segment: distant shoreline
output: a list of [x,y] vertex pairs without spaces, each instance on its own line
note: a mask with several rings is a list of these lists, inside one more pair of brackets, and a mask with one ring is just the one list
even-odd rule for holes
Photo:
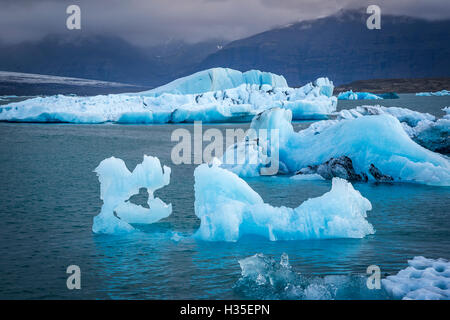
[[[150,87],[122,83],[83,79],[45,75],[5,72],[0,71],[0,95],[6,95],[29,96],[40,95],[73,94],[83,96],[132,92],[138,92],[150,89]],[[335,87],[334,95],[351,90],[361,92],[369,92],[377,94],[390,92],[403,93],[433,92],[445,89],[450,90],[450,77],[442,77],[438,78],[411,78],[359,80]]]
[[143,91],[149,89],[148,87],[122,83],[79,78],[37,74],[0,71],[0,95],[32,96],[37,95],[75,94],[80,96],[118,93],[135,92]]
[[362,92],[381,93],[391,92],[402,93],[434,92],[445,89],[450,90],[450,77],[446,77],[444,78],[410,78],[388,79],[375,79],[354,81],[348,84],[337,86],[334,91],[334,94],[350,90]]

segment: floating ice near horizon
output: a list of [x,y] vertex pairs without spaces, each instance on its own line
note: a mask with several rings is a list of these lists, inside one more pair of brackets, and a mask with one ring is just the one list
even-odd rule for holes
[[[276,108],[266,111],[254,118],[251,124],[252,132],[259,132],[260,129],[265,129],[267,133],[276,128],[279,133],[279,167],[291,174],[309,166],[319,165],[336,158],[345,156],[350,158],[357,173],[363,173],[368,176],[369,180],[375,181],[373,166],[376,172],[391,177],[396,181],[411,182],[442,186],[450,186],[450,161],[444,156],[426,149],[414,142],[406,133],[398,119],[388,114],[384,114],[337,120],[326,120],[313,123],[306,129],[295,132],[291,123],[292,116],[290,110]],[[242,176],[260,174],[260,169],[266,164],[254,165],[250,168],[247,162],[243,164],[237,164],[227,168]],[[267,150],[267,146],[261,145]],[[259,138],[250,137],[254,140]]]
[[366,92],[354,92],[351,90],[349,91],[341,92],[338,96],[338,100],[381,100],[384,98],[380,96],[372,93]]
[[397,299],[412,300],[450,300],[450,262],[443,259],[429,259],[419,256],[408,261],[408,267],[400,271],[395,275],[382,279],[382,284],[385,290],[392,296]]
[[[172,208],[171,204],[167,205],[161,199],[153,197],[153,192],[169,184],[171,171],[169,167],[162,167],[158,158],[144,155],[143,162],[137,165],[131,173],[126,166],[123,160],[112,157],[107,159],[103,160],[95,170],[99,179],[100,185],[100,196],[103,201],[101,211],[94,219],[92,229],[93,233],[113,234],[131,232],[137,230],[129,224],[151,224],[169,216],[172,212]],[[148,208],[143,207],[132,203],[128,200],[131,196],[138,193],[141,188],[146,188],[148,192]]]
[[234,286],[234,289],[237,293],[245,298],[254,299],[284,299],[307,300],[318,300],[371,299],[386,299],[388,297],[383,290],[368,290],[366,283],[366,277],[361,275],[344,275],[308,276],[295,271],[290,264],[288,255],[284,252],[278,262],[272,257],[260,253],[238,260],[241,270],[241,276]]
[[279,107],[292,110],[295,119],[322,119],[336,110],[337,98],[332,96],[334,85],[328,78],[321,78],[300,88],[289,88],[283,76],[254,70],[243,73],[232,69],[215,68],[200,72],[187,77],[178,79],[162,87],[138,93],[101,95],[89,97],[58,95],[46,97],[37,97],[19,102],[6,104],[0,107],[0,121],[25,122],[101,123],[108,122],[143,124],[192,122],[196,121],[213,122],[235,122],[250,121],[253,116],[268,108]]
[[236,241],[245,236],[262,236],[272,241],[281,240],[292,240],[338,238],[361,238],[376,231],[366,219],[366,211],[371,210],[371,203],[365,198],[346,181],[338,178],[333,179],[331,190],[320,197],[307,200],[295,209],[284,207],[274,207],[265,203],[261,197],[246,182],[230,171],[219,167],[217,163],[200,165],[194,171],[195,183],[195,214],[202,221],[194,237],[209,241]]
[[422,92],[416,93],[416,96],[445,96],[450,95],[450,91],[446,90],[440,90],[442,91],[432,92]]

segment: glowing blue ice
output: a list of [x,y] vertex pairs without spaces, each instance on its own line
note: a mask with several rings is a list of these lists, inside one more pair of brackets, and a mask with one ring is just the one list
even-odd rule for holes
[[[95,217],[92,229],[94,233],[113,234],[131,232],[135,230],[130,224],[132,223],[141,224],[148,224],[156,222],[170,215],[172,211],[171,204],[167,205],[158,198],[154,198],[153,192],[169,184],[171,171],[169,167],[162,167],[158,158],[148,156],[144,156],[143,162],[137,165],[133,172],[129,171],[123,160],[112,157],[107,159],[103,160],[95,170],[98,176],[100,183],[101,198],[103,201],[101,212]],[[148,208],[136,205],[128,201],[131,196],[138,193],[140,188],[146,188],[149,194],[148,201]]]
[[[279,130],[279,156],[280,168],[284,168],[287,172],[294,173],[303,168],[313,165],[319,165],[333,158],[346,156],[350,158],[357,173],[366,173],[370,179],[374,179],[369,171],[372,164],[384,174],[391,176],[397,181],[413,182],[433,185],[450,186],[450,161],[445,157],[424,148],[413,141],[407,134],[398,119],[386,113],[372,116],[363,116],[350,119],[321,121],[314,123],[308,128],[295,133],[291,123],[292,116],[291,111],[278,108],[273,108],[254,118],[250,127],[257,132],[261,129],[265,129],[269,132],[274,129]],[[240,175],[258,175],[263,163],[258,166],[254,165],[250,168],[248,163],[234,165],[229,169]],[[268,150],[268,146],[260,145],[264,149]],[[258,137],[248,137],[254,140]],[[248,173],[253,169],[253,174]]]
[[101,123],[106,122],[148,124],[155,123],[174,123],[200,121],[209,122],[235,122],[249,121],[257,114],[271,107],[280,107],[292,110],[295,119],[312,119],[323,118],[336,110],[337,100],[333,95],[333,83],[326,78],[321,78],[300,88],[289,88],[284,77],[270,73],[252,70],[244,73],[230,69],[215,68],[197,73],[152,90],[138,93],[102,95],[87,97],[57,95],[48,97],[37,97],[19,102],[6,104],[0,108],[0,120],[8,121],[35,122]]
[[422,113],[404,108],[394,107],[385,107],[377,105],[375,106],[359,106],[353,109],[345,110],[335,113],[338,119],[352,119],[369,115],[375,115],[388,114],[393,116],[400,121],[405,131],[414,141],[430,150],[446,154],[450,154],[450,107],[442,108],[446,114],[443,118],[439,119],[432,115],[427,113]]
[[256,85],[269,85],[272,87],[288,87],[287,83],[284,77],[271,73],[254,70],[248,71],[243,73],[239,71],[227,68],[211,68],[213,69],[204,70],[182,78],[177,79],[167,84],[154,89],[138,93],[136,94],[139,95],[158,96],[165,93],[181,95],[190,94],[198,94],[213,91],[222,91],[228,89],[235,88],[243,84]]
[[371,203],[352,187],[351,183],[339,178],[333,179],[332,189],[320,197],[307,200],[295,209],[284,207],[273,207],[265,203],[262,199],[246,182],[230,171],[221,168],[214,164],[203,164],[195,169],[195,213],[201,221],[201,225],[195,235],[198,239],[213,241],[236,241],[244,235],[257,235],[272,240],[294,240],[328,238],[360,238],[375,232],[372,226],[366,219],[366,211],[371,210]]
[[352,90],[344,92],[343,92],[338,95],[338,100],[376,100],[383,99],[383,98],[375,94],[367,92],[354,92]]

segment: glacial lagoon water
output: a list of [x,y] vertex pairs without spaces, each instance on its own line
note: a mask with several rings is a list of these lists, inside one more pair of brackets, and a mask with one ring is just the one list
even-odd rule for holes
[[[246,290],[236,286],[242,274],[238,260],[259,253],[279,259],[282,253],[287,253],[293,270],[313,279],[331,275],[346,275],[350,282],[356,276],[364,276],[368,265],[379,265],[383,276],[393,274],[406,267],[407,260],[419,255],[429,258],[450,258],[450,188],[398,183],[393,184],[354,183],[355,188],[371,201],[374,209],[368,213],[368,219],[375,227],[376,233],[361,239],[350,239],[272,242],[259,238],[246,238],[234,243],[197,241],[190,237],[200,225],[194,213],[194,165],[173,166],[170,159],[171,148],[177,143],[169,141],[172,131],[180,127],[192,130],[192,125],[116,125],[18,124],[0,123],[0,298],[19,299],[226,299],[274,298],[254,288]],[[123,159],[131,170],[141,161],[144,154],[156,156],[172,169],[170,185],[156,192],[156,196],[173,205],[173,214],[163,221],[149,226],[136,226],[144,232],[121,236],[95,235],[91,230],[93,217],[100,211],[99,184],[93,171],[100,161],[111,156]],[[331,181],[298,181],[280,176],[247,179],[248,183],[271,205],[296,207],[308,198],[320,196],[331,188]],[[374,101],[339,101],[338,109],[365,104],[380,104],[388,106],[400,106],[441,116],[440,108],[450,105],[450,97],[416,97],[412,95],[401,95],[401,99]],[[73,264],[80,266],[82,290],[68,290],[66,286],[66,267]],[[389,298],[377,290],[362,294],[364,284],[356,281],[345,298]],[[221,129],[240,127],[247,128],[248,124],[214,124],[203,128],[215,127]],[[138,194],[133,200],[141,204],[145,199],[145,194]],[[297,131],[309,122],[299,122],[294,125]]]

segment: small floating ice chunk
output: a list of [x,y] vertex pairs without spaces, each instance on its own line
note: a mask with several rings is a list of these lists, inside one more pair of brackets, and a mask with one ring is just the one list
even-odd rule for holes
[[392,296],[397,299],[412,300],[450,300],[450,262],[443,259],[429,259],[419,256],[407,261],[409,265],[406,269],[399,271],[396,275],[390,276],[382,280],[382,284],[386,291]]
[[387,298],[386,293],[382,290],[371,290],[367,288],[365,275],[344,275],[310,276],[298,272],[290,265],[288,255],[284,252],[279,261],[258,252],[258,254],[244,258],[238,261],[241,268],[241,276],[235,284],[234,289],[238,294],[251,299],[285,299],[308,300],[353,299],[382,299]]
[[244,235],[259,235],[272,241],[332,238],[361,238],[376,231],[366,219],[366,211],[371,210],[371,203],[352,187],[351,183],[339,178],[333,179],[332,189],[320,197],[307,200],[295,209],[284,207],[273,207],[263,201],[259,194],[254,191],[247,183],[232,172],[214,165],[203,164],[196,168],[194,173],[195,179],[195,213],[201,221],[200,227],[195,234],[195,237],[205,240],[214,241],[236,241]]
[[183,237],[180,233],[176,232],[172,232],[172,234],[170,238],[172,241],[177,242],[181,241],[183,238]]
[[313,174],[298,174],[291,177],[291,179],[296,180],[310,181],[317,180],[326,180],[320,175],[315,173]]
[[[129,224],[134,223],[141,224],[148,224],[156,222],[170,215],[172,211],[171,204],[167,205],[161,199],[153,197],[153,192],[169,184],[171,171],[169,167],[162,167],[158,158],[144,155],[143,163],[137,165],[133,172],[129,171],[123,160],[113,157],[103,160],[95,170],[100,182],[100,191],[103,202],[100,214],[95,217],[92,229],[94,233],[114,234],[117,233],[130,232],[136,230]],[[139,193],[139,188],[146,188],[148,192],[148,208],[133,204],[127,200],[133,195]]]
[[422,92],[416,93],[416,96],[445,96],[450,95],[450,91],[446,90],[440,90],[442,91],[432,92]]

